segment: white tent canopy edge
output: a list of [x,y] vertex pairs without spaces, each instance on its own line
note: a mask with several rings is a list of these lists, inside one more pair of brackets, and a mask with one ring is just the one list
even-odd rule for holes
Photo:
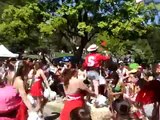
[[19,56],[19,54],[12,53],[12,52],[7,49],[4,45],[0,45],[0,57],[10,57],[14,58]]

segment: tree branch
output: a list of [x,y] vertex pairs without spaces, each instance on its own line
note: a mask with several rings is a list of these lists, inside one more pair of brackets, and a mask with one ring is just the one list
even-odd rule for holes
[[98,33],[98,31],[95,31],[89,36],[88,41],[88,42],[93,38],[96,33]]
[[65,33],[61,31],[60,32],[67,40],[70,44],[73,50],[75,51],[75,43],[71,40],[70,39],[72,38]]
[[76,32],[74,32],[69,29],[69,25],[68,28],[66,30],[70,35],[71,36],[75,36],[82,37]]

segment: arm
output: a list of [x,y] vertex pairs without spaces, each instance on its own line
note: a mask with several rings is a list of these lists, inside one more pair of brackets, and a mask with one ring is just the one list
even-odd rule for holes
[[47,77],[45,75],[43,70],[40,70],[40,74],[44,81],[45,87],[50,90],[49,84],[47,80]]
[[129,77],[129,71],[126,67],[125,69],[125,72],[126,76],[122,79],[125,79]]
[[83,90],[90,94],[92,96],[96,96],[94,92],[89,89],[86,84],[84,84],[82,80],[79,80],[79,89]]
[[110,55],[109,57],[107,53],[106,56],[102,55],[101,56],[101,60],[104,61],[109,60],[110,59]]
[[119,92],[114,92],[116,93],[111,92],[112,97],[113,96],[122,95],[124,93],[125,89],[124,87],[125,87],[123,83],[121,82],[116,83],[121,87],[121,91]]
[[120,95],[124,94],[122,93],[124,92],[118,92],[114,93],[111,93],[111,95],[115,96]]
[[33,69],[29,71],[31,72],[28,73],[28,79],[32,79],[33,75]]
[[32,110],[32,106],[27,97],[27,95],[25,91],[24,82],[23,81],[19,79],[18,86],[17,84],[18,90],[18,91],[23,101],[29,110]]
[[85,61],[84,61],[82,65],[82,68],[85,69],[87,68],[87,65]]
[[83,71],[79,70],[78,71],[78,78],[82,80],[86,80],[87,76],[86,74],[86,70]]

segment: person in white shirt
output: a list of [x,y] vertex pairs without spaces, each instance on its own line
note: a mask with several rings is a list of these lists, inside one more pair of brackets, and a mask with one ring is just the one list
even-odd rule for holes
[[128,78],[129,74],[129,72],[127,68],[125,66],[123,62],[124,61],[119,61],[119,69],[118,67],[117,72],[119,76],[120,80],[122,80],[122,81],[127,78]]

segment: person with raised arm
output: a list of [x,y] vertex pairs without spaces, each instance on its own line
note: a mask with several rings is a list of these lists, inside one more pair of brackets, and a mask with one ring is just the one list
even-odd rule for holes
[[78,79],[78,70],[74,69],[65,69],[63,73],[62,72],[62,77],[64,81],[64,88],[66,96],[66,100],[64,104],[64,107],[61,112],[60,116],[60,120],[70,120],[70,112],[74,109],[76,108],[85,106],[85,103],[84,96],[88,94],[88,95],[95,96],[95,93],[90,90],[89,89],[85,83],[82,81],[84,80]]

